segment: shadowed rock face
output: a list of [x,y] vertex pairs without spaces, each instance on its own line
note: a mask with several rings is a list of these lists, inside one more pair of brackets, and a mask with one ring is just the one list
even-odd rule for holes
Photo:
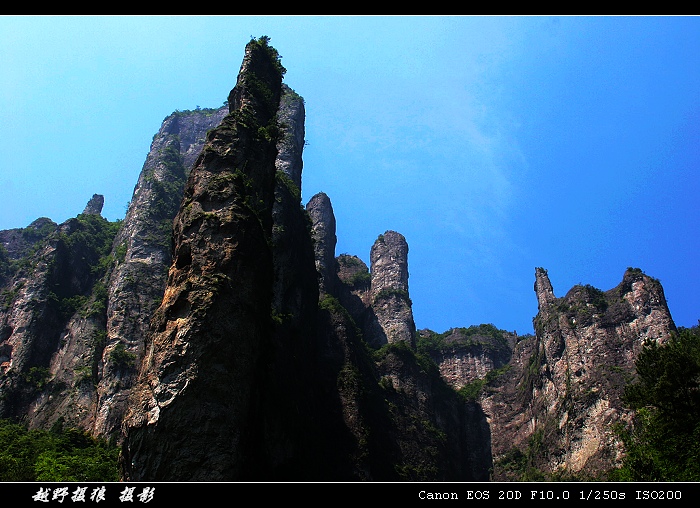
[[323,294],[336,294],[336,263],[335,252],[337,239],[336,234],[336,223],[330,199],[325,193],[318,193],[312,197],[306,206],[312,225],[312,233],[314,241],[316,268],[318,273],[320,289]]
[[257,443],[256,434],[261,425],[258,403],[264,353],[270,348],[272,291],[274,275],[271,242],[277,148],[273,122],[280,101],[282,71],[267,45],[252,40],[247,46],[237,85],[229,96],[230,113],[208,136],[207,142],[190,175],[175,225],[174,262],[171,266],[163,301],[153,320],[153,332],[147,348],[140,381],[134,389],[130,411],[125,424],[125,463],[129,479],[229,480],[244,477]]
[[104,196],[98,194],[94,194],[87,204],[83,212],[85,214],[89,214],[100,215],[104,204]]
[[[15,242],[13,232],[8,236],[13,248],[7,252],[20,262],[3,283],[4,302],[0,309],[0,417],[21,419],[31,427],[49,427],[58,421],[65,421],[67,425],[89,429],[92,425],[95,394],[92,382],[101,345],[98,339],[104,327],[104,300],[95,289],[104,288],[102,281],[106,269],[103,261],[109,252],[116,228],[97,213],[84,213],[59,225],[47,219],[37,220],[19,233],[22,242]],[[84,209],[97,212],[96,197]]]
[[330,200],[324,193],[318,193],[306,205],[312,222],[317,270],[319,278],[321,296],[328,295],[337,298],[348,311],[361,331],[365,341],[373,347],[379,347],[388,343],[405,342],[415,349],[415,339],[416,331],[408,289],[408,244],[403,235],[394,231],[387,231],[379,236],[370,249],[370,269],[359,257],[346,254],[335,257],[336,236],[335,231],[336,224]]
[[282,133],[277,144],[275,199],[272,212],[273,220],[272,238],[275,273],[273,297],[273,308],[279,319],[283,316],[300,321],[293,325],[288,320],[283,324],[286,329],[295,328],[302,321],[308,321],[311,307],[315,308],[317,303],[318,284],[315,266],[313,241],[310,234],[311,223],[301,204],[302,153],[304,142],[304,114],[303,99],[287,86],[283,84],[282,95],[278,116]]

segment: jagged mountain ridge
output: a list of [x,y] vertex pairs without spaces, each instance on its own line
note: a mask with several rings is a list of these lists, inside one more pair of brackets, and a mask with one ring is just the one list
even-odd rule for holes
[[[621,285],[603,298],[589,286],[557,300],[542,270],[536,270],[536,294],[540,307],[533,336],[517,337],[497,329],[416,332],[408,289],[408,242],[399,232],[383,232],[371,248],[369,269],[357,256],[335,256],[335,223],[330,198],[321,192],[301,206],[304,100],[281,82],[283,70],[265,41],[250,41],[237,83],[223,109],[173,113],[155,136],[124,221],[116,228],[99,216],[100,199],[96,196],[79,217],[59,226],[44,218],[22,231],[1,232],[6,260],[27,260],[24,267],[2,270],[5,304],[0,317],[1,417],[25,418],[32,426],[71,425],[124,443],[124,479],[486,480],[490,477],[512,479],[497,462],[545,435],[552,448],[537,459],[544,470],[601,471],[615,463],[620,448],[607,426],[628,416],[618,404],[622,376],[606,384],[587,374],[594,369],[583,361],[574,366],[569,352],[594,348],[601,357],[616,349],[613,373],[630,372],[641,341],[648,336],[662,341],[674,328],[660,285],[636,271],[627,271]],[[489,373],[502,373],[475,398],[465,399],[455,391],[483,379]],[[98,245],[80,231],[91,231],[104,240]],[[88,253],[92,263],[74,263]],[[427,338],[440,339],[427,349]]]

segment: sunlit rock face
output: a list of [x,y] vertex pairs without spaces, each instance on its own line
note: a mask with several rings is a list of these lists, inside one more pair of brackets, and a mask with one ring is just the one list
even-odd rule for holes
[[403,235],[394,231],[387,231],[377,238],[370,251],[371,291],[370,289],[371,306],[376,317],[379,328],[375,328],[369,338],[369,342],[375,345],[379,345],[383,343],[406,342],[415,347],[415,324],[413,319],[412,306],[408,290],[408,245]]
[[172,228],[183,194],[186,180],[196,156],[202,151],[207,131],[219,125],[228,111],[228,107],[213,109],[177,112],[166,117],[152,141],[151,146],[138,179],[124,219],[115,239],[112,254],[116,261],[107,284],[108,296],[105,346],[100,359],[95,416],[92,432],[96,435],[108,438],[119,436],[123,417],[126,411],[131,387],[136,377],[137,369],[145,350],[145,338],[149,332],[151,317],[161,301],[172,256]]
[[[504,377],[498,392],[484,398],[482,403],[491,422],[494,457],[503,457],[515,448],[525,451],[531,446],[541,446],[535,465],[543,471],[553,472],[564,470],[575,473],[599,474],[616,465],[623,450],[613,430],[614,423],[627,421],[631,415],[620,402],[624,386],[634,373],[634,362],[646,339],[665,342],[676,328],[669,311],[661,283],[637,269],[627,269],[619,286],[604,292],[589,285],[575,285],[565,296],[556,298],[545,269],[537,268],[535,290],[540,310],[534,319],[535,335],[516,344],[511,363],[514,372]],[[509,479],[506,474],[497,470],[498,479]]]
[[[408,287],[408,244],[404,236],[397,232],[389,230],[378,236],[369,252],[370,268],[358,256],[343,254],[330,261],[330,250],[325,251],[322,266],[331,265],[332,269],[325,268],[326,277],[334,286],[329,292],[339,298],[343,305],[350,313],[362,332],[364,338],[370,346],[377,347],[391,343],[404,342],[415,349],[416,343],[416,330]],[[327,219],[321,219],[321,213],[311,215],[320,218],[313,225],[316,231],[330,231],[327,225],[333,223],[332,234],[326,233],[335,246],[334,224],[329,203],[325,207],[315,206],[319,210],[326,210]],[[326,202],[325,198],[318,196],[318,203]],[[317,265],[319,261],[320,253],[317,253]],[[326,240],[325,245],[331,244],[330,240]],[[317,239],[317,250],[320,243]]]
[[[511,360],[513,346],[519,339],[516,333],[501,330],[490,324],[483,324],[465,328],[453,328],[440,335],[441,339],[438,345],[433,348],[426,347],[428,353],[436,363],[442,376],[454,389],[459,390],[470,383],[484,379],[490,372],[505,368]],[[435,332],[425,329],[418,332],[418,336],[428,341],[435,336]]]
[[303,98],[297,94],[288,85],[282,84],[282,93],[278,115],[278,120],[284,133],[278,142],[278,154],[276,160],[276,169],[286,174],[299,190],[302,186],[303,152],[305,141],[305,108]]

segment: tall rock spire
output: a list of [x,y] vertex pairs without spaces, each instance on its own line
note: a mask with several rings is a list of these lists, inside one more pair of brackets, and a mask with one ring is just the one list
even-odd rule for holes
[[378,329],[371,339],[377,346],[387,342],[392,343],[402,341],[408,342],[415,347],[415,325],[412,312],[412,306],[408,291],[408,245],[403,235],[393,231],[387,231],[377,238],[370,251],[371,291],[370,291],[371,305],[381,331]]
[[[277,146],[275,200],[273,206],[273,230],[272,237],[275,272],[275,280],[273,309],[280,315],[300,317],[304,313],[303,308],[305,300],[304,295],[311,291],[318,293],[315,273],[314,250],[308,230],[308,220],[301,204],[302,153],[304,144],[304,123],[305,119],[303,99],[284,83],[278,115],[281,133]],[[286,323],[285,328],[289,331],[291,323]],[[316,298],[312,300],[314,307],[317,302]]]
[[283,133],[278,143],[278,156],[276,162],[277,169],[287,175],[297,187],[301,190],[303,161],[302,157],[305,140],[305,109],[303,99],[288,86],[283,84],[281,101],[278,116]]
[[547,307],[556,299],[554,294],[552,285],[549,279],[547,271],[544,268],[538,267],[535,270],[535,283],[534,288],[538,303],[538,309],[541,311]]
[[97,403],[93,430],[96,435],[110,437],[118,435],[128,402],[129,393],[137,374],[135,366],[125,365],[123,352],[130,357],[141,358],[144,352],[144,339],[148,334],[150,317],[158,306],[166,283],[167,273],[172,257],[172,226],[179,207],[187,177],[196,157],[202,150],[206,132],[219,125],[228,111],[227,106],[214,110],[200,110],[185,112],[176,112],[165,118],[159,130],[154,136],[124,219],[114,243],[113,254],[118,261],[107,285],[109,295],[107,309],[106,341],[101,360],[101,376],[97,384]]
[[84,210],[83,209],[83,214],[87,214],[100,215],[104,204],[104,195],[94,194],[87,204]]
[[337,240],[336,233],[336,222],[330,198],[323,192],[315,194],[306,205],[312,224],[312,236],[314,240],[316,267],[319,280],[319,287],[322,294],[335,294],[336,264],[335,252]]
[[243,479],[250,472],[262,427],[259,411],[261,367],[270,340],[273,281],[272,226],[278,133],[276,117],[280,99],[283,70],[276,51],[262,38],[248,43],[236,85],[229,96],[229,115],[208,135],[206,144],[191,171],[174,227],[174,261],[170,268],[162,304],[156,312],[140,378],[133,391],[132,409],[125,420],[124,462],[127,479],[210,481]]

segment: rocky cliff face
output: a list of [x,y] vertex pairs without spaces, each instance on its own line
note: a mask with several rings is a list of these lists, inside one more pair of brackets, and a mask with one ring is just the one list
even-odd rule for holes
[[493,324],[472,326],[468,328],[454,328],[440,334],[426,329],[419,331],[419,343],[422,351],[429,355],[439,368],[441,375],[454,389],[459,390],[472,383],[477,383],[493,373],[508,367],[511,360],[514,345],[518,340],[518,335],[498,329]]
[[99,216],[101,196],[94,196],[82,214],[59,225],[47,220],[36,221],[26,229],[17,233],[21,241],[14,234],[6,235],[10,246],[5,272],[4,301],[0,316],[0,349],[2,353],[2,375],[0,379],[0,416],[7,418],[22,418],[34,427],[65,423],[72,426],[90,427],[94,416],[95,393],[93,383],[104,338],[106,294],[105,277],[111,262],[109,254],[117,227]]
[[97,390],[98,400],[93,432],[102,436],[113,436],[118,434],[127,405],[131,386],[135,379],[137,363],[144,355],[144,340],[149,330],[150,318],[162,299],[168,270],[172,259],[171,235],[173,220],[179,208],[186,179],[193,164],[195,155],[201,152],[207,131],[220,124],[229,108],[223,107],[216,110],[205,110],[175,113],[166,118],[154,139],[138,180],[124,220],[114,242],[113,255],[117,262],[109,277],[106,335],[106,341],[101,360]]
[[[330,397],[336,410],[323,411],[342,421],[343,435],[330,438],[336,450],[344,449],[340,456],[349,457],[351,461],[337,466],[347,478],[366,480],[447,480],[452,479],[487,480],[491,461],[486,419],[476,404],[464,402],[440,375],[438,369],[416,353],[415,328],[408,289],[408,244],[401,234],[390,230],[381,234],[370,249],[371,269],[357,256],[345,254],[335,257],[335,220],[330,199],[322,193],[313,197],[307,205],[312,224],[320,289],[319,334],[320,370],[326,378],[319,381],[321,386],[337,386],[338,391]],[[338,458],[325,457],[331,464]]]
[[270,349],[273,275],[272,230],[272,210],[275,194],[276,125],[274,121],[281,94],[282,71],[266,45],[251,43],[247,47],[238,82],[228,99],[230,111],[219,126],[209,133],[207,142],[189,176],[182,203],[174,225],[175,249],[163,299],[153,321],[153,332],[149,337],[139,384],[135,388],[126,422],[125,460],[128,477],[138,479],[232,480],[246,475],[261,426],[259,407],[262,381],[261,363]]
[[94,194],[80,215],[59,225],[44,217],[25,227],[0,233],[0,417],[25,420],[32,427],[73,426],[121,443],[124,480],[368,480],[521,480],[566,474],[597,475],[615,464],[623,450],[611,428],[631,417],[619,401],[623,386],[634,374],[634,361],[645,338],[664,342],[675,328],[660,283],[637,269],[627,269],[619,286],[606,291],[579,285],[557,298],[544,268],[535,269],[535,296],[539,305],[532,335],[518,336],[488,323],[445,331],[416,330],[409,292],[408,241],[396,231],[382,232],[368,251],[369,266],[356,255],[336,253],[336,223],[330,198],[321,192],[301,205],[305,110],[303,99],[281,81],[284,71],[276,52],[265,38],[251,41],[225,108],[178,112],[166,118],[152,142],[124,220],[112,224],[100,216],[104,198]]
[[675,329],[660,283],[637,269],[627,269],[619,286],[604,292],[591,286],[575,286],[562,298],[555,297],[546,271],[538,267],[536,274],[535,290],[540,310],[534,320],[535,334],[516,344],[511,363],[512,373],[499,379],[494,392],[483,398],[482,403],[491,421],[493,456],[501,461],[494,478],[505,480],[514,479],[513,468],[516,461],[527,458],[527,466],[551,473],[599,475],[617,464],[623,451],[622,446],[614,432],[614,424],[629,421],[630,414],[621,404],[620,397],[626,383],[634,374],[634,362],[646,338],[663,343]]
[[[100,216],[104,200],[102,195],[94,194],[78,218],[59,226],[48,219],[39,219],[26,228],[0,232],[0,238],[11,263],[35,267],[32,273],[19,272],[5,284],[7,296],[6,330],[25,329],[16,316],[21,305],[31,309],[31,317],[24,311],[22,321],[34,321],[36,330],[53,330],[54,339],[39,341],[45,351],[40,362],[27,366],[21,361],[15,362],[11,370],[11,343],[17,341],[19,349],[34,350],[33,341],[11,336],[5,346],[9,376],[28,377],[30,371],[43,378],[24,390],[25,402],[14,410],[6,406],[5,416],[23,417],[33,426],[46,426],[58,423],[79,427],[101,437],[113,437],[119,433],[137,363],[143,354],[144,339],[151,316],[161,299],[170,262],[172,221],[179,208],[185,181],[195,155],[200,153],[207,130],[219,124],[228,108],[174,113],[169,116],[155,136],[137,183],[124,220],[111,225]],[[67,290],[58,271],[67,266],[74,271],[91,273],[91,277],[66,274],[70,278],[80,277],[86,281]],[[94,249],[100,248],[99,255],[84,256],[83,248]],[[6,397],[13,398],[17,389],[5,384]],[[20,289],[26,286],[35,288],[24,297]],[[75,256],[82,256],[83,265],[76,264]]]

